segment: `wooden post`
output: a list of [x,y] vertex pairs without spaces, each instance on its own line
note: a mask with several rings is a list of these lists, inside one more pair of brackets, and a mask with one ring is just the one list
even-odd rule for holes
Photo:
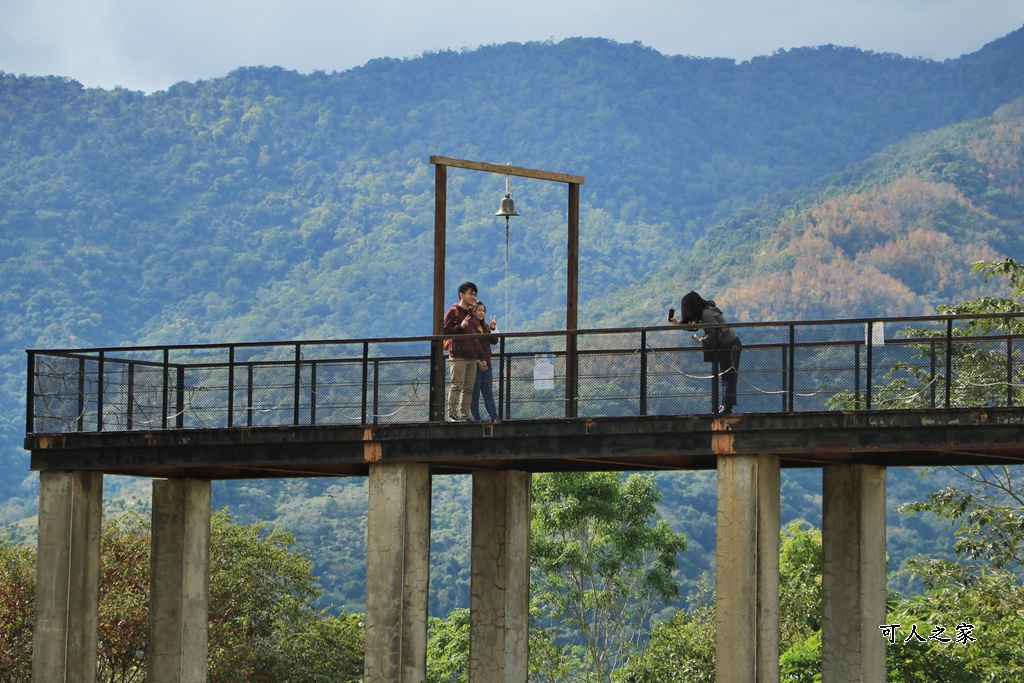
[[[435,224],[434,249],[433,318],[432,335],[443,335],[443,318],[445,311],[445,294],[446,212],[447,166],[438,162],[435,167]],[[441,342],[435,340],[431,345],[431,386],[429,414],[430,421],[443,421],[445,406],[445,376],[444,356]]]

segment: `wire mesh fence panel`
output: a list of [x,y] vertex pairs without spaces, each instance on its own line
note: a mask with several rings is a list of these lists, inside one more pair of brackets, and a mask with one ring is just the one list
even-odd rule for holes
[[246,363],[247,376],[252,378],[246,389],[244,400],[246,425],[256,427],[266,427],[287,425],[294,423],[295,405],[295,367],[288,365]]
[[131,380],[125,388],[129,392],[130,396],[126,403],[124,425],[126,429],[137,430],[158,429],[163,428],[165,420],[171,416],[164,414],[165,402],[170,388],[165,386],[165,373],[163,368],[149,365],[133,365],[130,370]]
[[662,415],[706,414],[711,412],[710,387],[712,376],[710,366],[703,361],[703,354],[700,347],[651,349],[647,355],[647,415]]
[[[756,344],[747,342],[742,348],[737,376],[737,411],[750,413],[765,412],[777,412],[787,410],[788,406],[789,366],[788,347],[781,344],[776,345],[769,343]],[[705,363],[709,377],[710,384],[711,363]]]
[[642,360],[639,350],[635,352],[588,352],[579,354],[578,389],[578,410],[580,414],[597,417],[610,417],[635,416],[640,414],[642,382],[641,372]]
[[231,391],[232,370],[229,366],[191,368],[185,373],[182,389],[182,419],[184,428],[225,428],[233,425],[229,419],[231,406],[229,402]]
[[618,332],[590,335],[580,335],[577,339],[577,413],[585,415],[599,417],[612,417],[635,416],[641,414],[644,388],[643,371],[646,353],[642,345],[642,334],[634,332],[625,333]]
[[501,393],[494,395],[503,419],[547,419],[564,417],[566,413],[566,337],[561,335],[534,337],[507,337],[499,348],[499,353],[492,356],[493,373],[495,378],[495,388]]
[[949,407],[986,407],[1010,404],[1008,398],[1013,382],[1012,378],[1007,377],[1007,356],[1006,345],[1003,340],[973,340],[969,341],[954,341],[951,355],[953,360],[950,376]]
[[565,391],[566,385],[564,353],[545,353],[507,354],[503,357],[502,386],[505,394],[501,402],[504,419],[549,419],[565,417]]
[[306,416],[308,422],[321,425],[359,424],[363,422],[365,410],[364,397],[364,364],[362,357],[350,360],[332,361],[319,361],[308,365],[308,384],[303,388],[308,388],[310,398],[308,410],[301,415]]
[[37,431],[45,433],[55,433],[77,430],[81,411],[80,400],[81,396],[80,385],[81,376],[78,359],[59,356],[36,357],[33,382],[33,402],[32,409]]
[[375,424],[406,423],[424,422],[429,421],[430,399],[430,357],[421,358],[383,360],[375,361],[370,389],[373,393],[368,420]]

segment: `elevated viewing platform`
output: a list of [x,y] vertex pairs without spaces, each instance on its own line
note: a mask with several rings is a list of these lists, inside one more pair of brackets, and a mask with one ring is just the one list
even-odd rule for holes
[[1021,318],[1017,314],[733,324],[742,341],[737,412],[718,415],[717,364],[708,362],[688,331],[673,327],[503,334],[495,348],[499,421],[446,423],[443,337],[29,351],[25,442],[40,481],[39,580],[33,670],[36,681],[56,680],[66,669],[85,681],[96,678],[96,641],[104,473],[153,477],[150,630],[150,680],[205,680],[212,479],[364,475],[368,478],[365,680],[382,683],[424,681],[426,674],[432,476],[467,472],[472,478],[470,680],[527,681],[532,473],[545,471],[715,469],[717,479],[715,612],[716,680],[725,683],[779,680],[779,556],[782,467],[822,468],[822,680],[885,681],[885,643],[878,630],[886,615],[886,470],[896,465],[1024,464]]
[[437,474],[510,469],[526,471],[712,469],[722,453],[779,455],[783,467],[812,467],[832,463],[865,463],[885,466],[1024,463],[1021,315],[1017,314],[732,324],[744,343],[738,382],[739,414],[715,415],[719,399],[711,365],[685,330],[663,327],[504,334],[495,348],[495,392],[500,421],[450,424],[443,421],[446,383],[441,337],[28,351],[26,446],[35,470],[86,470],[114,474],[222,479],[266,477],[366,475],[370,462],[425,463]]

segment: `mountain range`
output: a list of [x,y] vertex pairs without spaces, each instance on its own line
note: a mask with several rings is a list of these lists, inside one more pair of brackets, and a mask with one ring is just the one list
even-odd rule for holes
[[[35,480],[22,447],[26,349],[425,335],[430,333],[434,192],[431,154],[581,175],[580,327],[655,326],[690,288],[714,297],[732,320],[813,319],[877,315],[918,315],[996,290],[968,272],[972,261],[1020,255],[1024,204],[1024,27],[960,58],[938,62],[830,45],[787,50],[746,61],[667,56],[642,45],[584,38],[428,53],[411,60],[378,59],[346,72],[303,75],[275,67],[246,67],[211,81],[183,82],[149,95],[124,89],[88,89],[67,78],[0,75],[0,499],[0,523],[30,524],[35,510]],[[503,223],[495,217],[506,178],[450,170],[448,190],[447,291],[471,278],[504,330],[553,329],[564,323],[565,189],[518,177],[509,182],[521,216],[511,221],[507,253]],[[247,518],[292,521],[301,542],[333,538],[331,566],[342,563],[357,533],[334,518],[307,530],[310,504],[359,517],[359,481],[218,484],[216,499]],[[334,572],[328,594],[353,605],[359,575]],[[666,483],[666,509],[706,509],[686,497],[687,484]],[[790,506],[792,516],[812,516],[813,490]],[[138,493],[137,482],[115,482],[125,505]],[[440,506],[454,513],[460,482]]]

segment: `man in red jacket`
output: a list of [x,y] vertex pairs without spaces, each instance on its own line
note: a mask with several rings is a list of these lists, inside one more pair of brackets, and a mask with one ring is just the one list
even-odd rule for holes
[[468,421],[470,417],[470,405],[477,372],[476,345],[474,341],[460,339],[461,335],[472,334],[475,330],[471,327],[472,310],[477,300],[477,286],[471,282],[465,282],[458,287],[459,300],[448,309],[443,319],[443,327],[445,335],[453,335],[453,339],[445,341],[445,347],[448,351],[450,372],[450,382],[447,407],[447,420],[454,422]]

